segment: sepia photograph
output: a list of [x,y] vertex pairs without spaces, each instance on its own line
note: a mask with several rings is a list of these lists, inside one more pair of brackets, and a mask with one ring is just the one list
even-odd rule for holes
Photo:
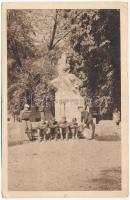
[[[3,32],[4,63],[3,67],[5,70],[3,87],[5,87],[4,102],[4,127],[7,128],[3,130],[4,162],[4,171],[5,175],[3,184],[6,185],[6,191],[13,192],[14,196],[30,193],[42,194],[52,192],[59,192],[67,196],[73,192],[73,196],[86,192],[97,193],[104,192],[104,198],[110,192],[114,196],[122,194],[127,195],[128,190],[127,173],[127,158],[128,113],[127,74],[127,20],[127,4],[119,4],[110,6],[105,3],[105,7],[96,6],[94,7],[81,4],[81,7],[64,6],[49,6],[44,8],[44,4],[32,7],[23,3],[24,6],[20,8],[20,4],[15,4],[16,7],[10,4],[5,4],[3,17],[4,25]],[[124,21],[124,34],[122,35],[122,31]],[[126,155],[126,161],[123,163],[124,157]],[[125,41],[122,45],[122,37]],[[121,150],[126,146],[125,151]]]

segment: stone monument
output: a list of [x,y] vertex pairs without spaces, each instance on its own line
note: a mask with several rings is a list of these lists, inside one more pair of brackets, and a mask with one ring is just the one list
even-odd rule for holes
[[80,121],[81,115],[79,109],[80,107],[84,107],[84,100],[79,91],[79,87],[82,83],[75,75],[68,72],[68,67],[66,63],[66,55],[64,52],[58,62],[57,71],[58,69],[58,77],[55,79],[51,81],[51,83],[57,90],[55,94],[55,116],[56,120],[60,120],[63,116],[66,116],[68,122],[69,120],[69,123],[72,119],[72,118],[76,117],[78,122]]

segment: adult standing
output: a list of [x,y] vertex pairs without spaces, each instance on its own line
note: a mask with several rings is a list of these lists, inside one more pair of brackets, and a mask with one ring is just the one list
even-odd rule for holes
[[21,110],[20,115],[20,121],[22,122],[21,127],[21,135],[23,139],[24,139],[26,135],[23,134],[27,134],[28,139],[31,140],[32,140],[31,129],[30,115],[31,111],[29,111],[29,106],[30,105],[26,104],[25,103],[24,108],[25,109]]
[[81,125],[84,129],[85,127],[90,129],[90,125],[92,129],[91,138],[89,139],[94,139],[95,135],[95,125],[93,121],[92,113],[90,113],[89,109],[90,108],[86,106],[85,110],[83,107],[81,110],[81,124],[83,125]]

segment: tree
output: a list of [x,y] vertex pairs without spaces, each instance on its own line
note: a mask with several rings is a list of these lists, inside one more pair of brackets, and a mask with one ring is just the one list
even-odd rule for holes
[[[63,34],[61,36],[61,31],[58,31],[59,25],[59,20],[60,16],[58,10],[48,10],[43,12],[43,10],[8,10],[7,17],[7,23],[8,31],[7,29],[8,49],[8,100],[9,108],[12,107],[11,111],[12,110],[19,106],[21,108],[25,102],[29,103],[40,102],[41,97],[38,92],[43,93],[43,89],[47,92],[43,85],[46,85],[49,87],[49,81],[53,79],[57,75],[56,70],[56,65],[61,53],[59,48],[58,43],[62,40]],[[37,91],[39,87],[41,91]]]
[[[37,102],[38,105],[44,104],[44,97],[48,95],[50,99],[54,99],[54,89],[49,91],[49,82],[57,76],[57,63],[63,51],[65,51],[70,65],[69,71],[79,77],[82,81],[82,85],[80,89],[81,95],[85,97],[88,96],[90,97],[99,96],[101,105],[104,98],[106,98],[105,102],[109,105],[107,110],[112,110],[114,106],[120,108],[120,93],[121,95],[120,86],[120,23],[119,10],[87,10],[71,9],[73,10],[65,9],[57,10],[8,10],[7,17],[7,23],[8,27],[7,32],[8,38],[8,96],[9,103],[12,108],[18,106],[22,107],[27,100],[30,102]],[[53,98],[49,96],[52,94]],[[30,93],[28,96],[28,90]]]
[[121,92],[120,83],[120,14],[119,10],[70,10],[69,12],[65,10],[65,12],[69,19],[72,30],[70,36],[70,45],[72,50],[69,54],[68,57],[70,64],[70,71],[76,74],[81,80],[82,78],[83,84],[81,90],[81,94],[84,96],[95,97],[93,96],[100,95],[100,104],[102,104],[102,99],[106,98],[108,106],[107,112],[113,109],[113,107],[118,107],[120,110],[120,96]]

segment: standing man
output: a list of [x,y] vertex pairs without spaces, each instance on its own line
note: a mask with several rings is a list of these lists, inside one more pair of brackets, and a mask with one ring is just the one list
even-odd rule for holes
[[92,129],[91,139],[94,139],[95,135],[95,124],[94,124],[92,115],[89,111],[89,108],[86,106],[85,110],[83,107],[81,110],[81,122],[83,127],[83,123],[86,127],[86,128],[90,128],[90,124]]
[[30,105],[26,104],[25,103],[24,108],[20,113],[20,121],[22,122],[21,127],[22,125],[21,130],[21,134],[22,138],[24,138],[24,134],[27,134],[29,140],[31,141],[32,140],[31,129],[30,115],[31,111],[29,111],[29,106]]

